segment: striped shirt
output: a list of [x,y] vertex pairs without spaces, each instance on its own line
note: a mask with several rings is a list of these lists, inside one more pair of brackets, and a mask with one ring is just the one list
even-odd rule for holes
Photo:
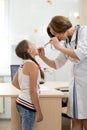
[[[30,94],[30,80],[29,75],[25,75],[22,70],[23,66],[21,66],[18,71],[18,80],[21,92],[16,100],[17,103],[25,107],[29,108],[33,110],[35,110],[34,104],[32,102]],[[33,62],[30,60],[26,60],[23,62]],[[37,92],[38,94],[38,90],[37,88]]]

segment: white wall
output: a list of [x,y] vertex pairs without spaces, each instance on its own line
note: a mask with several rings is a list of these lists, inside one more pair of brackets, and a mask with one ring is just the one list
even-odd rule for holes
[[[42,45],[50,40],[46,32],[46,28],[51,18],[55,15],[64,15],[70,18],[72,22],[74,25],[80,22],[80,20],[74,17],[75,13],[80,11],[79,6],[79,0],[58,0],[54,0],[50,1],[53,3],[48,3],[47,0],[9,0],[9,41],[12,46],[11,49],[12,49],[11,58],[11,63],[15,64],[19,63],[19,59],[17,58],[16,58],[12,44],[16,45],[19,41],[25,38],[29,39],[33,42],[38,46]],[[55,71],[50,68],[45,71],[46,75],[46,80],[54,80],[69,81],[70,77],[70,63],[68,62],[64,67],[59,70]],[[46,50],[46,52],[50,59],[51,58],[55,58],[59,53],[58,51],[52,50],[49,46]],[[43,67],[47,67],[39,58],[38,59]],[[35,31],[36,29],[36,33]]]

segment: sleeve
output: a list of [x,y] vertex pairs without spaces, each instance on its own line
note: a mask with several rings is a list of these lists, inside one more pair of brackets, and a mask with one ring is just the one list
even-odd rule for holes
[[83,27],[80,31],[79,37],[78,40],[77,49],[74,50],[74,51],[79,58],[81,62],[83,60],[87,57],[87,27]]
[[56,70],[57,69],[61,67],[66,63],[68,58],[62,53],[61,52],[55,60],[54,61],[56,66]]

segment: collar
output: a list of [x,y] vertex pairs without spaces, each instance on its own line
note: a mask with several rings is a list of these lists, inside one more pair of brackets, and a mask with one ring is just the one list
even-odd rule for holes
[[[75,42],[76,38],[77,28],[78,30],[78,25],[77,25],[75,30],[71,38],[71,41],[70,42],[74,42],[73,41]],[[69,39],[67,40],[68,42],[69,43]]]

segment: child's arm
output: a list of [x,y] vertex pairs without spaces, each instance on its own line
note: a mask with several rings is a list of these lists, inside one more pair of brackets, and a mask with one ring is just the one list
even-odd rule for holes
[[16,72],[13,78],[12,83],[16,88],[20,89],[20,87],[18,81],[18,72]]
[[36,113],[36,118],[37,122],[41,122],[39,121],[43,120],[43,115],[42,115],[40,106],[37,92],[37,87],[38,73],[38,68],[36,64],[32,63],[31,64],[29,67],[30,73],[30,93],[32,101],[36,109],[37,115]]

